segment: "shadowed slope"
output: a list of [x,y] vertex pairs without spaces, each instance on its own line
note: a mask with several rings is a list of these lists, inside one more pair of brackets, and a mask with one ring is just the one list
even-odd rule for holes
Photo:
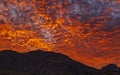
[[0,51],[0,75],[120,75],[120,68],[113,64],[110,64],[104,67],[100,70],[87,66],[81,63],[77,62],[62,54],[53,52],[47,52],[39,50],[33,51],[26,53],[18,53],[13,51],[7,50],[3,50],[5,51]]
[[42,75],[49,75],[47,74],[52,75],[80,75],[82,74],[87,75],[87,72],[94,73],[94,74],[99,72],[98,71],[98,70],[87,66],[77,62],[64,55],[60,54],[61,53],[47,52],[41,51],[39,50],[26,53],[18,53],[13,51],[5,50],[6,51],[1,51],[0,54],[0,71],[6,71],[21,72],[19,73],[23,72],[28,73],[28,72],[32,72]]

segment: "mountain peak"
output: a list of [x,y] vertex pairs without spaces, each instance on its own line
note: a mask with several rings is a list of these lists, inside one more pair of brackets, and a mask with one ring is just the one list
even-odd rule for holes
[[102,70],[107,71],[114,71],[119,70],[119,67],[115,64],[108,64],[108,65],[102,68]]

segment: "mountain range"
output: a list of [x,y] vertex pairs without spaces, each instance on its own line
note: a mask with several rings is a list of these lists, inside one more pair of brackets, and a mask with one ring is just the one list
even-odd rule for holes
[[19,53],[14,51],[8,50],[3,50],[5,51],[0,51],[0,75],[119,75],[120,73],[120,68],[113,64],[110,64],[100,69],[96,69],[92,67],[90,67],[81,63],[78,62],[71,59],[67,56],[59,53],[51,52],[47,52],[39,50],[29,52],[25,53]]

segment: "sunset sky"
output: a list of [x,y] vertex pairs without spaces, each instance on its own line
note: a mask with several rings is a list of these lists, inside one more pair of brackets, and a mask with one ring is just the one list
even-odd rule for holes
[[0,0],[0,50],[13,50],[19,52],[27,52],[39,49],[41,50],[59,52],[64,54],[70,57],[75,60],[87,65],[97,68],[100,68],[107,64],[114,63],[120,66],[120,53],[119,55],[120,49],[120,0]]

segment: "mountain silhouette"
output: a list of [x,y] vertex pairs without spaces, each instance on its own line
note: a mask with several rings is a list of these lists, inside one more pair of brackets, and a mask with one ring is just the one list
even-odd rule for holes
[[102,68],[102,70],[107,71],[116,71],[120,69],[119,67],[116,67],[118,66],[114,64],[110,64]]
[[[81,63],[75,61],[69,58],[69,57],[59,53],[51,52],[47,52],[39,50],[33,51],[26,53],[19,53],[9,50],[3,50],[5,51],[0,51],[0,75],[108,75],[108,72],[109,70],[111,74],[111,68],[116,69],[116,68],[119,69],[116,67],[118,66],[113,65],[109,65],[105,67],[104,67],[100,70],[90,67]],[[118,74],[119,75],[119,70],[118,70],[117,70],[117,74],[116,73],[116,72],[112,72],[113,74],[111,75],[116,75]],[[110,71],[109,69],[110,67]]]

